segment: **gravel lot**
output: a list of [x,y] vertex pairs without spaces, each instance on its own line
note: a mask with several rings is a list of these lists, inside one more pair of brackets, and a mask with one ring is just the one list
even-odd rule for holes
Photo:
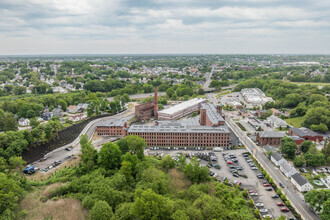
[[[221,152],[214,152],[218,159],[217,163],[220,165],[220,169],[210,168],[210,170],[218,175],[217,178],[221,180],[225,177],[227,177],[229,182],[232,183],[236,180],[241,182],[241,186],[249,191],[253,190],[257,192],[259,196],[254,196],[252,197],[255,203],[259,202],[264,204],[263,208],[268,210],[267,213],[262,213],[262,215],[269,214],[278,219],[282,214],[287,217],[293,217],[293,214],[290,212],[281,212],[280,207],[276,204],[283,201],[279,198],[275,199],[271,198],[271,196],[276,194],[275,190],[270,191],[266,191],[263,185],[264,182],[268,180],[264,179],[258,179],[256,174],[261,172],[258,170],[252,170],[250,166],[241,153],[248,151],[244,149],[239,149],[237,150],[228,150]],[[160,150],[148,150],[147,154],[151,155],[157,152],[157,153],[166,155],[170,155],[174,157],[179,153],[198,153],[210,152],[212,151],[207,151],[175,150],[168,151]],[[233,164],[228,164],[224,159],[223,153],[234,154],[239,162],[233,162]],[[231,171],[230,165],[243,167],[243,170],[238,170],[238,174],[247,176],[247,178],[241,177],[234,177]],[[201,159],[200,164],[207,167],[208,162]]]

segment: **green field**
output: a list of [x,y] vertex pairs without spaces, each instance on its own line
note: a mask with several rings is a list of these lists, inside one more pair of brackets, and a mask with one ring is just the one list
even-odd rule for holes
[[322,86],[330,85],[330,83],[326,83],[316,82],[291,82],[291,83],[299,85],[306,85],[307,84],[319,86],[324,87]]
[[285,119],[286,122],[291,125],[295,127],[300,128],[302,123],[304,120],[305,119],[303,115],[302,117],[298,117]]
[[221,93],[216,95],[216,98],[219,98],[220,97],[231,93],[230,89],[229,91],[227,91],[221,92]]

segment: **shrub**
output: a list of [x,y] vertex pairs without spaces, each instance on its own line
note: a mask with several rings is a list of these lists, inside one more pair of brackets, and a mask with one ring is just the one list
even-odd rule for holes
[[107,202],[103,201],[99,201],[97,202],[96,202],[91,210],[90,215],[91,220],[108,220],[112,218],[113,213],[112,209]]
[[92,209],[97,200],[95,199],[90,195],[86,196],[82,201],[82,205],[85,209],[90,210]]

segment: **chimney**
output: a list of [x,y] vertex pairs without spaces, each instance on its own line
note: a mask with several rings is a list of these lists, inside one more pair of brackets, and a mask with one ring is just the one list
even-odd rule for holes
[[216,108],[219,114],[222,116],[222,104],[220,103],[219,102]]
[[154,91],[154,95],[155,101],[154,99],[155,104],[154,109],[154,118],[157,119],[158,119],[158,109],[159,111],[158,104],[158,91],[157,86],[155,86]]

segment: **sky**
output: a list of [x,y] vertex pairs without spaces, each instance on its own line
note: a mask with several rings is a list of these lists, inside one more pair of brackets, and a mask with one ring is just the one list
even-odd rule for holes
[[0,55],[69,54],[330,54],[330,0],[0,0]]

